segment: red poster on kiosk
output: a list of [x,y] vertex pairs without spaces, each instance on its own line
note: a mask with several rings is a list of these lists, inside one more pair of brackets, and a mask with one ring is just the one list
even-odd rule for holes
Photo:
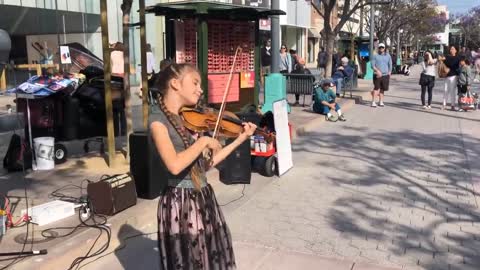
[[[215,103],[222,103],[224,93],[226,89],[229,76],[229,74],[208,74],[208,103],[214,104]],[[229,91],[226,101],[229,102],[239,102],[239,73],[233,73]]]

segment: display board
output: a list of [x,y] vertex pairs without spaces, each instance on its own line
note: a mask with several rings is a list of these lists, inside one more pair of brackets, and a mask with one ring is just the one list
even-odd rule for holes
[[[226,89],[228,80],[229,78],[229,74],[208,74],[208,102],[212,104],[217,103],[222,103],[224,93]],[[239,73],[233,73],[229,91],[226,100],[228,102],[235,102],[239,101],[240,96],[239,95],[240,88],[239,87]]]
[[276,143],[278,166],[278,170],[279,176],[283,175],[286,172],[293,167],[293,163],[290,132],[288,122],[288,104],[286,99],[281,99],[273,103],[273,108],[274,122],[276,134]]

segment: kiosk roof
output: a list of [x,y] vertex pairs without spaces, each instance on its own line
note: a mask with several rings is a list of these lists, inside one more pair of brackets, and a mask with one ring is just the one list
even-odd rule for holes
[[266,8],[245,6],[223,3],[196,0],[194,1],[186,1],[166,3],[160,3],[146,8],[146,13],[153,13],[157,16],[165,16],[173,19],[178,18],[208,17],[213,18],[244,20],[253,20],[263,18],[267,18],[274,15],[287,15],[283,10],[274,10]]

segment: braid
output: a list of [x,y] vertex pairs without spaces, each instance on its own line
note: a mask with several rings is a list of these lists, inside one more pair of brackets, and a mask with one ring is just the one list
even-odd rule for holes
[[[188,148],[191,144],[187,135],[184,128],[175,120],[172,114],[167,108],[164,102],[163,101],[163,97],[160,95],[158,99],[158,103],[160,108],[167,118],[170,123],[175,129],[179,136],[181,137],[184,144],[185,148]],[[200,168],[197,161],[195,161],[194,164],[191,169],[190,174],[193,183],[195,187],[195,189],[199,190],[201,189]]]

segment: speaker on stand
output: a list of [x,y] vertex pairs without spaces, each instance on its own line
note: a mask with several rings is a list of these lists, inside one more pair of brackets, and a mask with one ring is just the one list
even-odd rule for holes
[[[228,156],[219,166],[219,177],[221,182],[228,185],[233,184],[250,184],[251,180],[251,174],[252,168],[251,163],[250,144],[250,140],[247,140],[243,143]],[[227,139],[227,144],[231,143],[235,139]]]

